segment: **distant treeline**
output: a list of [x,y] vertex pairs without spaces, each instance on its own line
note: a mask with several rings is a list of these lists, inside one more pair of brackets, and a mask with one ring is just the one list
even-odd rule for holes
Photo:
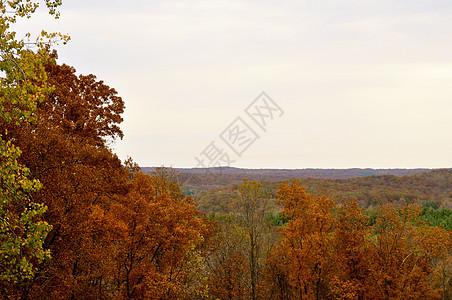
[[[408,169],[375,169],[369,168],[331,169],[317,169],[313,168],[299,169],[249,169],[230,167],[216,167],[214,168],[175,168],[180,174],[181,181],[184,182],[190,178],[194,179],[192,175],[197,175],[196,178],[200,178],[206,180],[215,178],[219,181],[216,183],[226,182],[230,182],[234,180],[241,180],[245,178],[260,181],[281,181],[293,178],[312,178],[335,179],[343,179],[357,177],[362,177],[376,175],[390,175],[403,176],[416,174],[432,170],[424,168]],[[157,168],[154,167],[141,167],[142,172],[150,174]]]
[[[307,187],[310,192],[318,194],[325,194],[340,202],[356,199],[362,208],[371,208],[382,204],[391,203],[399,205],[416,203],[422,205],[428,202],[435,202],[438,208],[452,209],[452,169],[439,169],[406,176],[383,175],[341,179],[327,179],[305,178],[300,180],[303,185]],[[194,175],[183,187],[184,192],[192,195],[198,203],[198,209],[208,213],[215,212],[228,213],[230,209],[228,202],[230,195],[239,186],[236,180],[227,181],[229,175],[214,176],[200,175]],[[274,196],[279,185],[283,181],[263,181],[262,185]],[[279,208],[273,200],[273,207],[276,212]],[[184,178],[184,174],[181,174],[180,178]],[[227,182],[222,184],[223,180]]]

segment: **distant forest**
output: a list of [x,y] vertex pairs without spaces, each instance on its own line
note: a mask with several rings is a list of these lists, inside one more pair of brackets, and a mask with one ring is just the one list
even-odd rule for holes
[[[226,213],[230,211],[228,207],[228,199],[244,178],[260,181],[273,197],[278,187],[282,182],[294,179],[299,179],[302,185],[307,187],[309,192],[325,194],[340,202],[356,199],[362,208],[369,208],[386,203],[431,205],[437,208],[452,209],[452,169],[438,169],[434,170],[424,169],[302,169],[298,170],[264,169],[215,168],[211,169],[176,169],[180,172],[179,180],[182,184],[182,188],[185,193],[194,197],[198,204],[198,209],[207,213],[216,212]],[[142,168],[143,172],[150,172],[155,168]],[[274,210],[278,210],[278,206],[274,206]]]
[[[431,169],[419,168],[415,169],[375,169],[367,168],[363,169],[359,168],[341,169],[315,169],[311,168],[303,169],[249,169],[230,167],[217,167],[215,168],[175,168],[181,175],[181,181],[192,175],[216,175],[217,178],[220,175],[225,175],[225,179],[229,181],[234,178],[239,180],[245,178],[261,181],[281,181],[293,178],[311,178],[334,179],[343,179],[357,177],[362,177],[374,175],[394,175],[399,176],[412,175],[433,170]],[[150,173],[156,169],[155,167],[141,167],[142,171],[145,173]]]

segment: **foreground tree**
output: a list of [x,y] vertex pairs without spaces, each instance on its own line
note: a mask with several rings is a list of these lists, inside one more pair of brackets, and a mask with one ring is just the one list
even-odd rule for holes
[[51,251],[53,259],[39,266],[39,270],[34,277],[21,287],[21,298],[31,297],[36,298],[47,296],[59,299],[82,294],[84,298],[95,297],[106,291],[99,287],[105,286],[106,274],[109,274],[107,254],[113,245],[111,231],[115,229],[102,220],[114,219],[114,216],[105,215],[114,195],[127,193],[127,174],[120,161],[107,147],[107,140],[122,137],[122,133],[117,125],[122,121],[121,114],[124,108],[124,103],[114,90],[105,85],[102,81],[96,81],[94,76],[76,76],[74,69],[66,65],[59,65],[55,63],[56,53],[49,55],[53,59],[44,65],[49,82],[54,88],[37,107],[35,112],[30,116],[36,120],[31,124],[23,124],[19,126],[13,123],[5,124],[9,135],[24,152],[19,161],[29,168],[32,176],[39,179],[44,187],[32,195],[36,202],[45,204],[48,208],[43,218],[54,227],[47,237],[44,246]]
[[[0,72],[4,77],[0,77],[0,207],[0,295],[4,298],[14,297],[14,292],[21,284],[34,276],[37,266],[49,257],[49,252],[43,248],[44,239],[51,228],[46,222],[39,220],[39,216],[47,210],[45,206],[34,201],[30,195],[41,187],[39,181],[30,178],[29,170],[18,161],[22,152],[17,146],[14,137],[8,134],[7,125],[22,126],[27,125],[34,121],[33,114],[38,104],[50,90],[43,66],[48,59],[44,47],[44,39],[57,36],[43,32],[36,42],[37,52],[28,51],[24,41],[16,39],[15,33],[8,28],[20,18],[26,17],[30,18],[38,6],[38,1],[0,1]],[[55,10],[61,2],[57,1],[46,0],[46,4],[51,14],[58,15]]]
[[43,248],[43,244],[44,240],[51,228],[47,222],[37,219],[47,209],[44,205],[33,202],[28,193],[36,191],[41,187],[40,183],[36,180],[32,180],[28,179],[28,169],[17,163],[17,159],[21,151],[11,144],[0,139],[0,175],[1,179],[0,190],[0,295],[6,298],[11,296],[11,292],[25,281],[33,277],[39,264],[50,257],[49,252]]

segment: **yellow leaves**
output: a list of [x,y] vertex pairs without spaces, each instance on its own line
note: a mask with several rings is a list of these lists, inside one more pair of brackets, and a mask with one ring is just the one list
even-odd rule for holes
[[[6,224],[7,232],[14,232],[14,235],[8,234],[4,235],[0,242],[0,249],[6,252],[5,259],[8,258],[9,262],[8,266],[0,269],[0,278],[6,278],[8,282],[29,279],[33,274],[31,266],[31,261],[42,261],[38,258],[43,252],[42,245],[43,239],[47,234],[46,230],[39,226],[39,222],[34,222],[33,217],[42,214],[44,210],[43,206],[34,204],[29,197],[28,193],[36,190],[39,186],[39,182],[35,180],[31,180],[27,178],[29,170],[18,163],[17,159],[22,152],[9,141],[6,142],[0,138],[0,173],[3,183],[0,188],[0,219],[6,221],[1,224],[2,234]],[[40,241],[31,243],[30,240]]]
[[[5,129],[4,136],[0,136],[0,174],[2,181],[0,188],[0,211],[1,228],[0,250],[8,254],[0,258],[0,280],[2,284],[2,295],[8,299],[19,298],[15,296],[9,297],[10,290],[8,284],[23,282],[33,277],[36,266],[46,259],[50,257],[50,252],[43,249],[43,242],[51,228],[49,223],[37,221],[37,217],[43,214],[46,208],[44,204],[35,204],[30,196],[41,187],[40,181],[28,178],[30,171],[18,162],[21,151],[9,141],[2,140],[9,137],[9,132]],[[1,33],[0,50],[0,73],[5,77],[0,79],[0,122],[13,128],[21,126],[25,127],[35,120],[35,113],[37,105],[51,90],[47,82],[44,64],[49,59],[48,44],[44,39],[36,39],[37,52],[30,50],[23,40],[17,40],[14,32],[9,30],[10,25],[20,18],[29,18],[39,5],[39,1],[15,0],[13,1],[0,1],[0,29]],[[57,16],[56,7],[62,4],[60,0],[45,0],[46,4],[50,12]],[[65,42],[68,38],[59,34],[45,34],[51,43],[52,38],[59,36]],[[13,134],[15,143],[23,141]],[[30,38],[31,34],[26,34],[25,38]]]

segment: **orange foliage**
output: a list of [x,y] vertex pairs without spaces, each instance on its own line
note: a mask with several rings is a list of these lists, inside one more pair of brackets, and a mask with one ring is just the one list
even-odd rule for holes
[[123,135],[117,124],[122,121],[120,115],[125,107],[121,98],[116,96],[116,92],[101,81],[95,81],[95,76],[76,76],[74,69],[66,65],[59,65],[49,61],[45,66],[49,84],[54,86],[54,91],[46,96],[45,100],[39,103],[34,114],[35,122],[21,126],[6,124],[9,133],[23,152],[20,158],[22,163],[30,169],[31,176],[41,181],[43,188],[32,196],[35,201],[47,205],[48,209],[43,218],[54,227],[47,237],[44,246],[51,250],[52,260],[40,265],[34,277],[17,292],[21,298],[38,298],[42,297],[59,298],[82,295],[86,298],[90,298],[90,291],[96,294],[110,271],[103,265],[108,263],[107,255],[111,242],[108,225],[100,220],[105,218],[103,210],[109,206],[112,195],[126,192],[126,173],[119,159],[106,147],[106,139]]
[[182,194],[177,183],[171,181],[165,169],[159,169],[151,176],[138,173],[131,183],[132,187],[129,193],[118,200],[120,204],[113,208],[126,229],[123,239],[117,244],[116,267],[116,281],[124,298],[167,299],[183,298],[195,295],[201,295],[205,289],[205,284],[202,275],[204,246],[210,234],[210,226],[208,220],[195,209],[195,204],[192,199]]
[[378,207],[373,225],[355,201],[347,202],[339,206],[325,197],[315,197],[306,193],[304,188],[295,180],[291,185],[283,184],[279,187],[278,196],[284,207],[282,214],[289,219],[287,225],[281,229],[282,239],[267,258],[267,283],[271,285],[269,298],[280,299],[323,299],[327,298],[342,299],[439,299],[448,295],[447,286],[448,259],[452,248],[451,232],[437,227],[431,227],[419,222],[420,208],[415,206],[399,208],[389,205]]
[[[273,261],[274,265],[268,266],[278,270],[287,276],[291,288],[291,292],[283,292],[300,298],[307,297],[322,297],[326,296],[325,279],[328,273],[328,260],[331,255],[328,245],[331,238],[334,222],[332,211],[334,205],[333,201],[325,197],[315,197],[307,193],[298,181],[293,181],[290,185],[285,183],[281,185],[278,191],[278,197],[284,208],[282,215],[290,220],[282,230],[282,240],[278,246],[280,249],[276,250],[277,254],[283,257],[284,265],[280,263]],[[281,291],[281,285],[278,290]]]
[[420,207],[410,206],[398,209],[390,205],[378,207],[376,222],[373,227],[373,235],[367,239],[365,257],[368,263],[369,271],[368,285],[369,289],[369,295],[376,299],[441,299],[441,290],[430,285],[429,278],[433,272],[431,265],[432,261],[441,257],[444,251],[452,247],[450,233],[440,228],[432,228],[422,224],[416,225],[420,212]]
[[111,298],[172,298],[205,293],[205,279],[200,276],[203,266],[204,249],[210,234],[210,225],[206,218],[196,210],[192,199],[184,196],[170,172],[161,169],[152,176],[147,176],[140,173],[133,175],[137,168],[125,168],[107,146],[107,140],[123,136],[118,126],[124,107],[122,99],[111,89],[92,75],[76,77],[74,68],[50,62],[45,66],[50,82],[56,89],[37,107],[35,123],[18,126],[11,124],[3,124],[22,151],[21,162],[30,169],[31,176],[40,180],[44,187],[32,196],[35,202],[47,204],[48,210],[42,217],[54,227],[45,240],[44,247],[51,250],[52,259],[40,265],[34,277],[23,284],[14,293],[19,298],[47,298],[56,299],[79,298],[88,299]]

